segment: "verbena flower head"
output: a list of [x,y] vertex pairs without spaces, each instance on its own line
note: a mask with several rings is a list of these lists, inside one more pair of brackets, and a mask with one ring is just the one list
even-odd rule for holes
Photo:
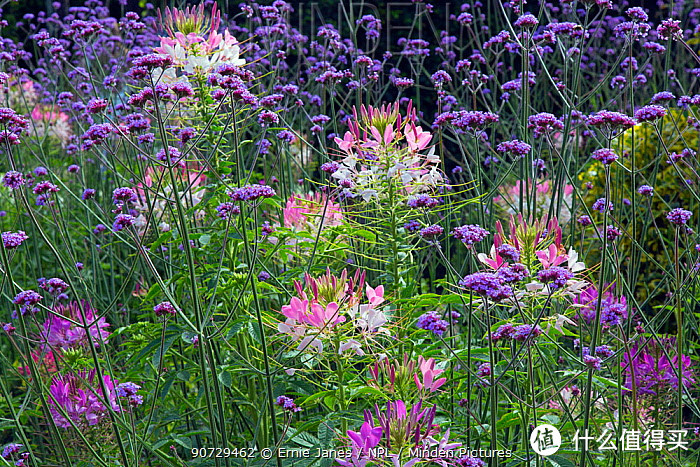
[[270,186],[257,184],[258,185],[247,185],[229,192],[228,194],[232,201],[255,201],[261,198],[267,198],[275,196],[276,194],[275,190]]
[[140,406],[143,402],[143,396],[136,393],[141,389],[141,386],[136,384],[132,382],[127,382],[119,384],[116,389],[118,397],[126,398],[130,406],[135,407]]
[[4,186],[14,190],[18,189],[25,184],[25,180],[23,174],[20,172],[11,170],[5,173],[3,177],[3,184]]
[[41,301],[43,297],[35,291],[31,290],[26,290],[21,292],[20,292],[14,297],[13,302],[16,305],[20,305],[20,311],[23,316],[28,312],[35,313],[39,310],[35,306]]
[[555,290],[564,287],[568,281],[574,277],[574,273],[564,268],[557,266],[552,266],[552,267],[539,271],[537,276],[540,281],[548,285],[551,290]]
[[156,316],[160,317],[163,316],[173,316],[177,314],[177,310],[171,302],[167,301],[163,301],[154,306],[153,310]]
[[[100,317],[97,311],[86,301],[79,302],[73,301],[65,305],[61,304],[55,305],[42,327],[40,334],[42,345],[47,345],[52,349],[64,350],[90,346],[90,340],[94,346],[99,348],[102,343],[106,343],[111,333],[107,330],[110,325],[104,316]],[[81,324],[77,325],[72,322]]]
[[466,276],[458,282],[460,286],[487,297],[497,302],[513,296],[513,291],[511,287],[504,284],[502,279],[497,274],[491,273],[483,273],[479,272]]
[[445,320],[441,318],[440,314],[436,311],[430,311],[425,313],[419,317],[416,323],[416,327],[420,329],[428,330],[432,332],[438,336],[442,336],[449,326],[449,323]]
[[590,355],[584,355],[583,360],[584,364],[589,368],[596,370],[600,370],[602,367],[602,359],[599,357],[594,356]]
[[657,105],[648,105],[640,108],[635,112],[635,118],[640,122],[653,122],[666,116],[667,111],[664,107]]
[[285,410],[291,413],[296,413],[301,411],[302,409],[295,404],[294,400],[290,397],[283,395],[277,397],[275,404],[281,407]]
[[463,242],[468,247],[470,247],[486,238],[491,233],[477,224],[465,225],[454,228],[452,233],[453,237]]
[[654,188],[648,185],[642,185],[638,188],[637,192],[641,195],[650,197],[653,196],[654,192]]
[[538,326],[535,326],[527,324],[525,324],[514,327],[511,336],[512,339],[519,342],[531,341],[543,333],[542,329]]
[[591,209],[592,209],[601,213],[604,213],[606,210],[611,211],[613,210],[613,206],[612,202],[608,202],[605,198],[599,198],[599,199],[595,201],[591,207]]
[[505,265],[498,269],[496,273],[503,283],[506,284],[520,282],[527,278],[530,274],[527,268],[523,264],[519,263],[515,263],[511,265]]
[[605,148],[600,148],[602,149],[595,150],[591,156],[594,159],[599,161],[605,165],[609,165],[616,161],[619,157],[616,152],[611,149]]
[[666,91],[662,91],[657,93],[651,98],[650,103],[654,105],[662,103],[666,103],[667,104],[672,101],[676,98],[674,94],[670,92]]
[[136,202],[137,198],[136,194],[132,188],[126,187],[121,187],[123,188],[118,188],[113,191],[113,200],[114,204],[119,206],[124,204]]
[[672,19],[667,19],[662,21],[660,25],[657,26],[657,32],[660,38],[666,40],[670,39],[677,40],[681,36],[683,31],[680,25],[680,21]]
[[512,25],[522,28],[533,28],[537,26],[539,22],[535,16],[531,14],[527,13],[519,17]]
[[2,238],[3,246],[7,249],[13,249],[17,248],[23,244],[23,242],[29,238],[24,231],[10,232],[2,232]]
[[603,110],[593,114],[588,117],[587,122],[591,126],[607,130],[606,137],[612,137],[615,131],[625,130],[634,126],[637,122],[635,119],[624,114],[618,112]]
[[13,454],[17,453],[22,449],[24,445],[23,444],[15,443],[10,443],[4,447],[1,455],[3,459],[7,459],[6,460],[10,459]]
[[[118,382],[105,373],[102,380],[107,393],[102,392],[102,387],[95,379],[97,372],[93,369],[88,372],[83,371],[77,372],[60,373],[53,378],[49,391],[52,397],[48,397],[49,409],[52,417],[57,426],[66,429],[72,429],[71,420],[79,430],[87,430],[109,419],[108,407],[103,404],[103,400],[107,401],[112,411],[119,412],[120,407],[117,401],[117,392],[115,387]],[[66,413],[67,418],[59,411],[58,406]]]
[[691,217],[693,213],[690,211],[680,208],[674,208],[667,214],[666,218],[673,224],[679,226],[687,224]]
[[534,137],[539,137],[559,130],[559,131],[564,129],[564,124],[551,113],[542,112],[531,116],[528,119],[528,128],[533,129]]
[[113,225],[113,230],[116,232],[123,230],[134,225],[136,219],[132,216],[128,214],[118,214],[115,218]]
[[421,237],[429,240],[438,237],[444,233],[444,228],[439,225],[436,224],[429,226],[422,229],[418,232]]
[[498,152],[523,157],[528,154],[531,149],[531,145],[518,140],[510,140],[498,144],[496,148]]
[[411,208],[434,208],[439,204],[439,200],[430,196],[426,194],[420,194],[413,196],[409,197],[407,201],[407,206]]

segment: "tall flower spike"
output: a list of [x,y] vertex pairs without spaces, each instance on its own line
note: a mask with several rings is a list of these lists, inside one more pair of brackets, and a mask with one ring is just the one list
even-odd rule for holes
[[202,34],[210,30],[217,31],[220,24],[220,13],[217,9],[217,3],[213,4],[211,15],[206,15],[204,11],[204,2],[196,7],[190,5],[183,10],[175,8],[165,7],[165,16],[158,9],[158,18],[163,27],[170,36],[175,36],[178,32],[185,35],[192,34]]

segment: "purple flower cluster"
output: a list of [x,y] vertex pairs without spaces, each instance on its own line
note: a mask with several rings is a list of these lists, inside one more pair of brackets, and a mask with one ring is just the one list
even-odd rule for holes
[[690,211],[680,208],[674,208],[668,213],[666,217],[672,224],[680,226],[687,224],[693,213]]
[[439,200],[430,196],[426,194],[419,194],[409,198],[407,201],[407,206],[411,208],[433,208],[439,204]]
[[659,119],[664,117],[667,113],[667,111],[664,107],[657,105],[648,105],[640,108],[635,112],[635,118],[640,122],[652,122]]
[[552,266],[537,273],[538,280],[548,285],[551,290],[555,290],[564,287],[568,281],[574,277],[574,273],[566,269],[559,266]]
[[26,182],[22,173],[15,171],[7,171],[3,177],[3,184],[4,186],[14,190],[19,189]]
[[531,116],[528,119],[528,128],[533,130],[535,137],[539,137],[556,131],[560,131],[564,129],[564,124],[551,113],[542,112]]
[[223,219],[228,219],[232,215],[240,214],[240,207],[231,202],[224,202],[216,207],[217,216]]
[[587,367],[597,371],[601,369],[602,367],[602,359],[599,357],[594,356],[590,355],[586,355],[582,358],[584,363]]
[[288,412],[293,413],[300,412],[302,409],[295,404],[294,400],[290,397],[283,395],[277,397],[275,404],[281,407]]
[[612,225],[608,225],[605,230],[605,234],[607,239],[610,241],[614,241],[621,236],[622,236],[622,231],[618,228]]
[[24,231],[20,231],[14,232],[2,232],[2,238],[3,246],[7,249],[13,249],[17,248],[22,245],[23,242],[29,238]]
[[653,196],[654,192],[654,188],[648,185],[641,185],[638,189],[637,191],[640,195],[649,197]]
[[[625,296],[615,297],[613,293],[613,287],[609,287],[603,294],[600,321],[604,329],[616,326],[622,323],[628,317],[627,308],[627,302]],[[598,292],[595,286],[589,286],[578,295],[574,300],[574,304],[578,305],[578,314],[589,324],[593,322],[596,318],[596,308],[598,300]]]
[[412,220],[404,224],[404,229],[405,229],[409,232],[415,232],[419,230],[420,230],[421,226],[420,222],[416,220]]
[[484,467],[487,465],[482,459],[475,457],[467,456],[455,460],[455,465],[458,467]]
[[460,286],[473,291],[489,298],[496,302],[503,300],[512,296],[513,292],[512,288],[508,285],[504,285],[504,281],[499,274],[478,272],[464,277],[459,283]]
[[620,127],[624,129],[632,127],[637,123],[635,119],[624,114],[617,112],[605,110],[602,110],[588,117],[587,122],[590,125],[596,127],[606,126],[611,127]]
[[491,340],[495,342],[502,340],[511,339],[520,342],[524,342],[537,337],[543,333],[542,329],[538,326],[534,326],[526,324],[515,326],[511,324],[500,325],[491,335]]
[[470,247],[486,238],[491,233],[477,224],[472,224],[470,225],[465,225],[454,228],[452,233],[453,237],[463,242],[466,246]]
[[504,265],[499,268],[496,274],[501,280],[505,284],[513,283],[522,281],[530,275],[530,273],[526,266],[520,263],[515,263],[511,265]]
[[154,306],[153,310],[156,316],[160,317],[163,316],[174,316],[177,312],[174,306],[168,301],[164,301]]
[[606,165],[611,164],[616,161],[619,157],[616,152],[611,149],[603,148],[594,151],[591,156],[593,159],[597,160]]
[[511,154],[517,156],[523,157],[528,154],[531,149],[531,145],[528,144],[516,139],[508,141],[506,141],[498,144],[496,148],[497,151],[505,154]]
[[540,23],[534,15],[527,13],[517,18],[513,25],[517,27],[524,28],[533,28],[535,27]]
[[121,187],[123,188],[118,188],[113,191],[113,196],[112,198],[115,205],[119,206],[123,205],[127,203],[132,203],[137,201],[137,196],[133,189],[126,187]]
[[260,282],[264,282],[270,279],[271,275],[267,272],[265,271],[261,271],[258,275],[257,277]]
[[[28,312],[35,313],[39,310],[35,306],[42,300],[42,296],[36,292],[32,290],[26,290],[19,293],[14,297],[13,302],[16,305],[20,305],[20,311],[23,316]],[[14,313],[12,317],[16,317]]]
[[664,103],[668,104],[668,103],[676,98],[674,94],[670,92],[666,91],[662,91],[655,94],[650,100],[650,104],[655,105],[660,103]]
[[441,337],[447,329],[449,325],[447,321],[442,319],[437,311],[430,311],[420,316],[417,321],[416,326],[420,329],[428,330]]
[[593,222],[592,221],[589,215],[581,215],[577,220],[578,223],[584,227],[592,225]]
[[599,199],[595,201],[591,207],[591,209],[592,209],[601,213],[604,213],[607,208],[608,212],[613,210],[613,206],[612,202],[607,202],[606,198],[599,198]]
[[444,230],[440,225],[435,224],[421,229],[418,233],[422,238],[427,239],[433,239],[443,234]]
[[117,232],[134,225],[136,219],[132,216],[128,214],[118,214],[115,218],[113,225],[113,231]]
[[143,403],[143,396],[136,394],[142,387],[132,382],[126,382],[118,385],[116,389],[117,391],[117,395],[120,397],[126,398],[132,407],[137,407]]
[[63,293],[71,286],[63,280],[59,278],[53,278],[46,280],[45,278],[41,278],[37,280],[40,287],[48,292],[54,296],[59,296]]
[[271,186],[258,184],[256,185],[248,185],[241,187],[229,192],[228,194],[232,201],[255,201],[261,198],[268,198],[276,195],[275,191]]
[[5,461],[11,461],[12,457],[17,453],[17,460],[12,464],[16,467],[25,467],[29,465],[27,463],[30,456],[29,452],[20,452],[24,446],[23,444],[15,443],[10,443],[4,447],[1,456]]
[[464,131],[470,130],[474,131],[481,130],[492,124],[497,123],[499,119],[498,115],[490,112],[474,111],[458,111],[451,113],[451,122],[455,127]]
[[517,263],[520,259],[521,254],[519,250],[512,245],[508,244],[502,244],[495,249],[498,255],[507,260]]

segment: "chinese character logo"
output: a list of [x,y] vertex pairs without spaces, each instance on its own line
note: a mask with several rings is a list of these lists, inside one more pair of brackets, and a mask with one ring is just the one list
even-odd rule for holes
[[530,438],[530,444],[533,450],[538,454],[542,456],[549,456],[557,452],[561,445],[561,435],[557,428],[548,424],[544,424],[536,427],[532,432]]

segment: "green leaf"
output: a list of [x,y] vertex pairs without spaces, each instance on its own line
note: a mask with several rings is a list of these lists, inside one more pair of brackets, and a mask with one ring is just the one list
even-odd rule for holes
[[231,374],[229,371],[225,370],[218,374],[218,378],[222,385],[223,385],[227,388],[230,388],[232,384],[232,379]]
[[575,467],[575,464],[571,461],[561,456],[560,456],[553,455],[546,458],[553,467]]
[[382,391],[372,387],[363,387],[351,392],[350,399],[354,399],[360,396],[367,394],[373,395],[378,397],[382,399],[389,399],[386,393]]
[[242,329],[244,322],[243,320],[236,320],[231,327],[228,332],[226,336],[227,341],[228,340],[232,338],[234,336]]
[[301,404],[302,407],[310,406],[315,403],[317,403],[317,400],[322,398],[335,392],[334,390],[328,390],[324,391],[321,391],[314,394],[304,399],[302,403]]
[[259,331],[258,327],[252,322],[254,321],[249,321],[248,324],[248,330],[249,334],[257,343],[262,344],[262,340]]
[[328,422],[323,421],[319,425],[317,433],[318,438],[322,446],[329,446],[332,440],[333,436],[333,431]]
[[[179,334],[170,334],[166,335],[162,345],[158,345],[154,354],[152,358],[152,363],[154,367],[158,368],[162,358],[167,352]],[[156,342],[160,343],[160,338]]]
[[521,424],[522,420],[518,413],[514,412],[510,412],[512,413],[507,413],[502,416],[497,422],[496,426],[498,430],[501,430],[513,426]]

